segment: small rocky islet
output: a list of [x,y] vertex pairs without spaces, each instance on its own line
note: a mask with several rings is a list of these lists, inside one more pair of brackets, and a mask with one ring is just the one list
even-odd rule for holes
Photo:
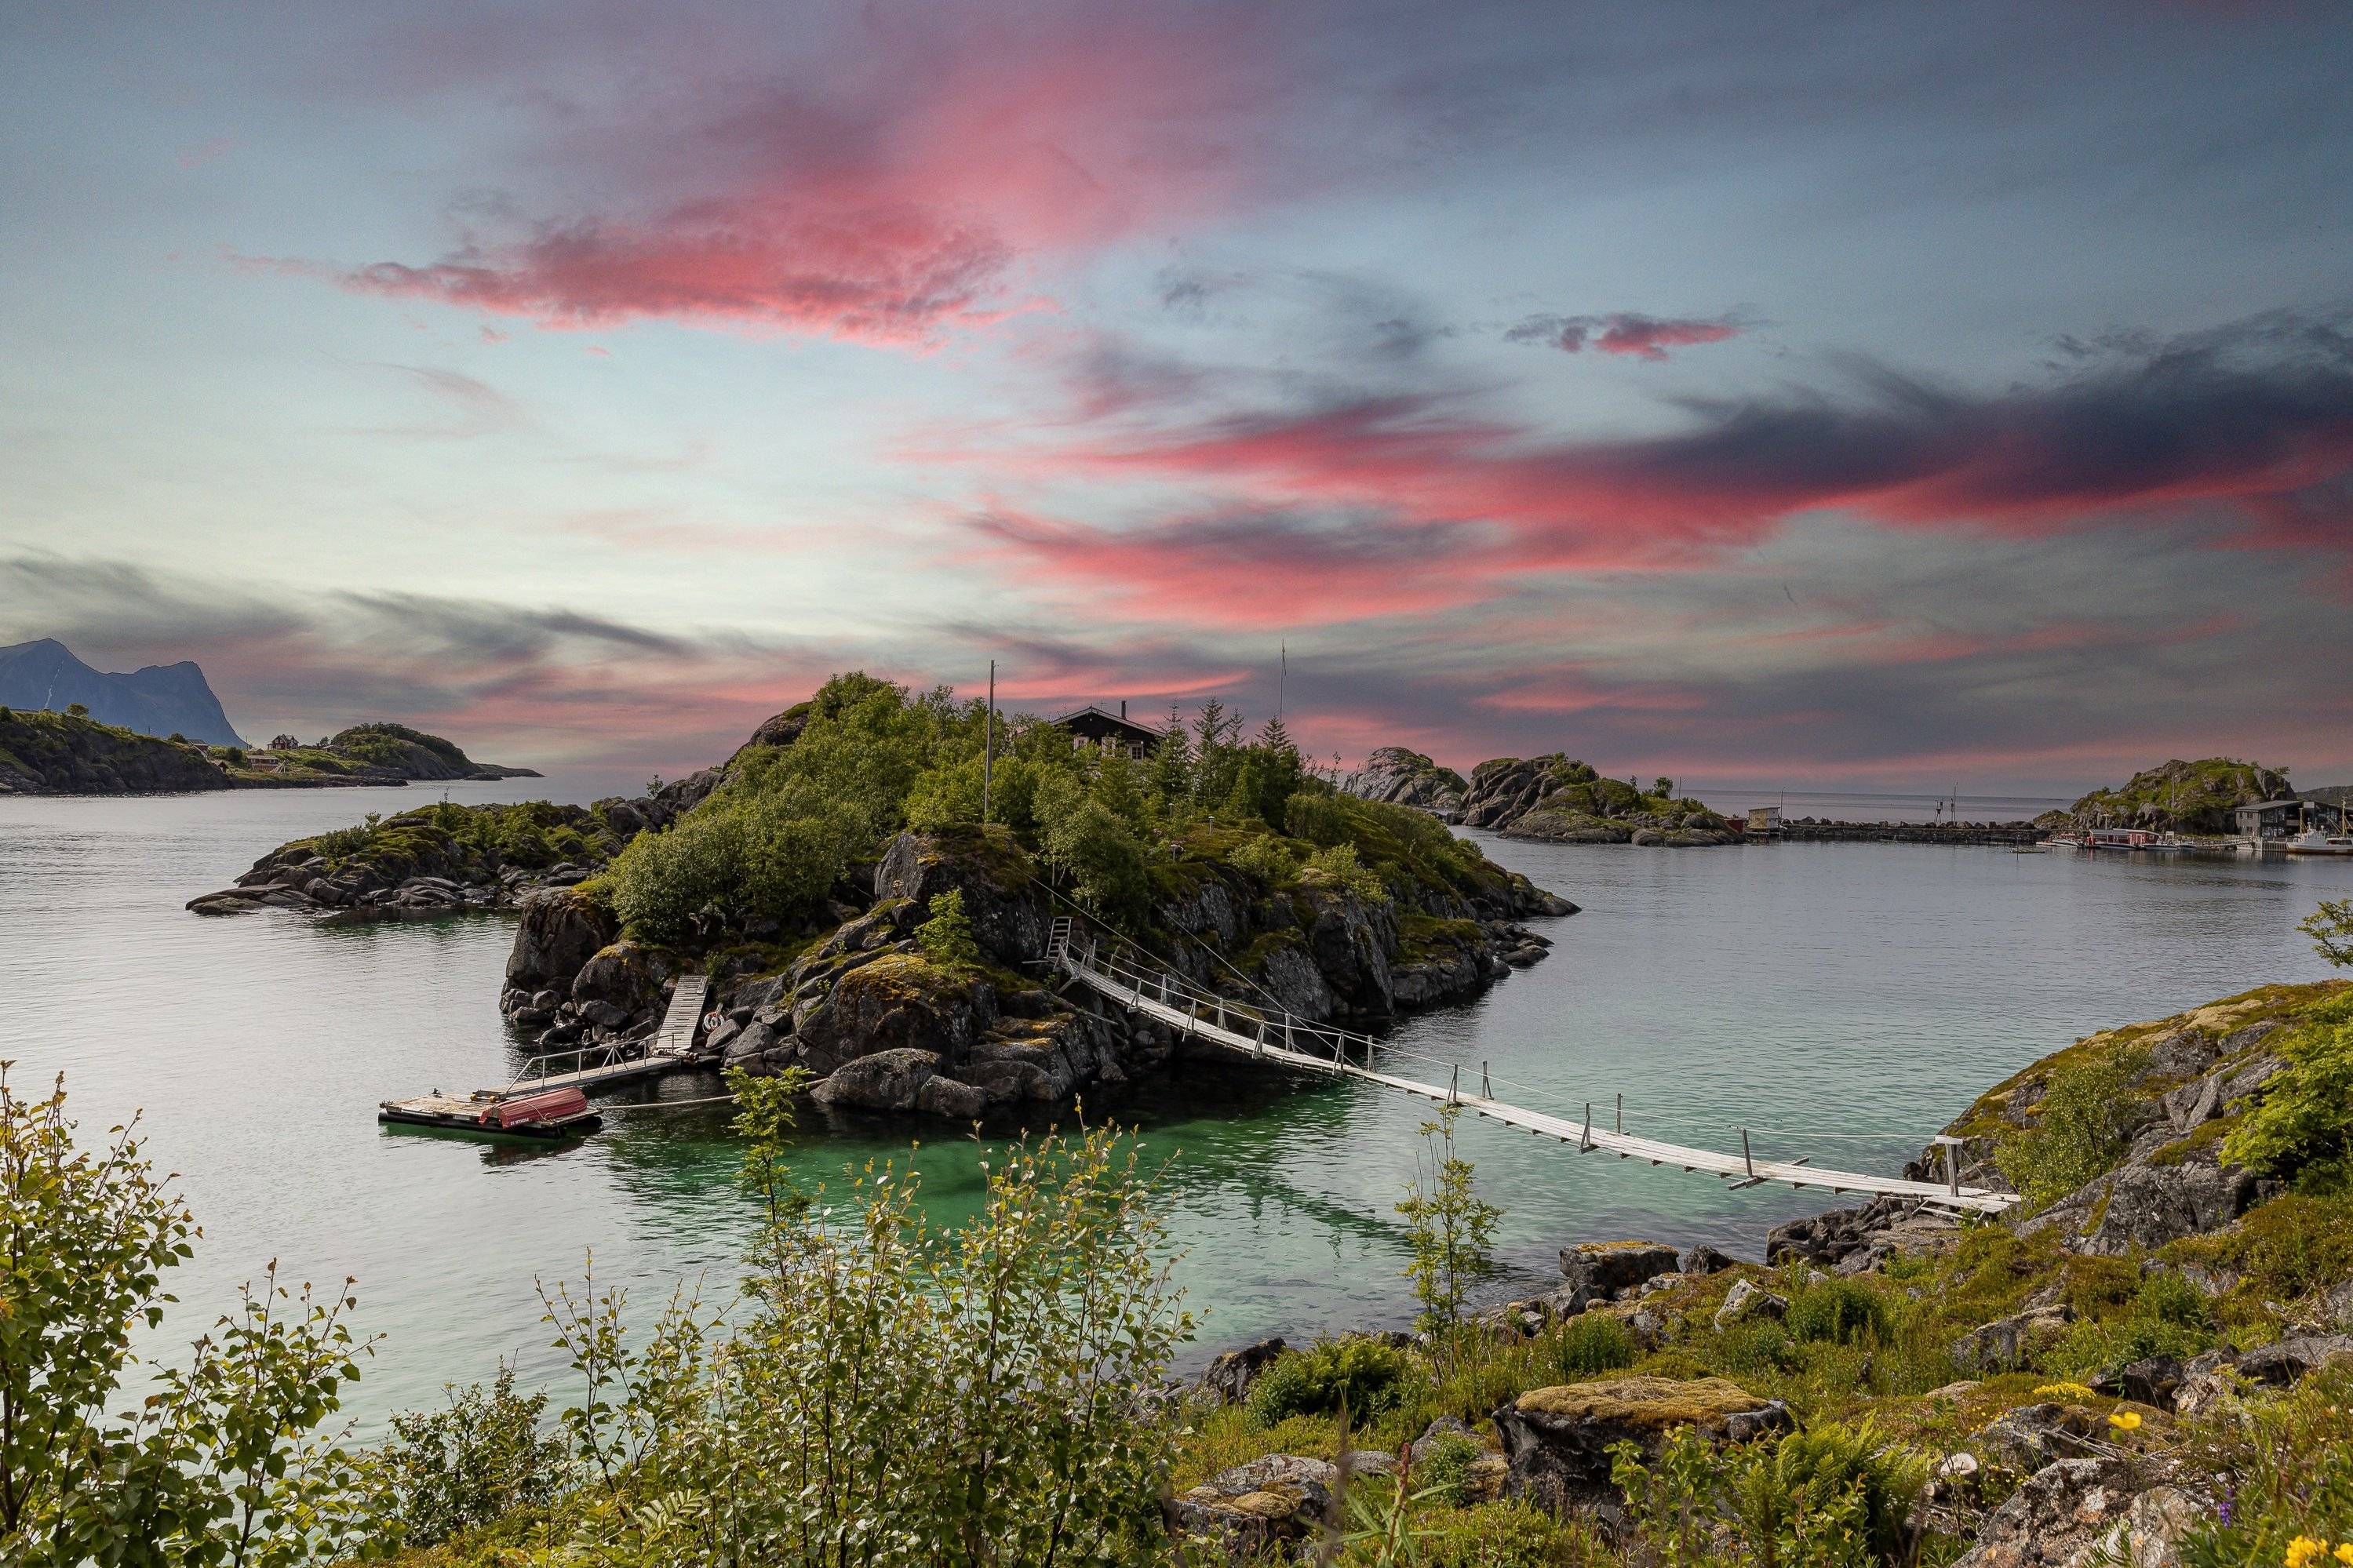
[[1394,745],[1371,752],[1364,767],[1343,781],[1343,788],[1360,797],[1428,811],[1446,823],[1492,830],[1509,837],[1552,842],[1695,847],[1734,843],[1738,837],[1726,820],[1697,800],[1674,796],[1672,780],[1659,778],[1647,792],[1636,782],[1603,777],[1589,764],[1558,752],[1530,758],[1496,758],[1477,764],[1467,778],[1419,753]]

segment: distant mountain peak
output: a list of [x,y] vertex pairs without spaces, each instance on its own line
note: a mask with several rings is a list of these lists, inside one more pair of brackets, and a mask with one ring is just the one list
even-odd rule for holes
[[199,666],[192,660],[148,666],[126,674],[100,672],[83,661],[57,639],[45,637],[0,648],[0,707],[61,711],[79,701],[97,721],[158,737],[179,733],[189,739],[214,744],[246,745],[230,723]]

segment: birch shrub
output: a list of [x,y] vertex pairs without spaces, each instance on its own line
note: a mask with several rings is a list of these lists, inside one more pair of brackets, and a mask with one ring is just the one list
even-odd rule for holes
[[[745,1295],[731,1324],[678,1300],[640,1343],[627,1331],[617,1292],[554,1293],[550,1313],[587,1392],[566,1417],[587,1486],[575,1497],[567,1541],[548,1542],[533,1563],[1039,1565],[1124,1562],[1151,1554],[1174,1429],[1145,1405],[1173,1351],[1192,1331],[1167,1280],[1163,1232],[1134,1143],[1096,1131],[1020,1142],[984,1163],[986,1200],[973,1222],[946,1235],[932,1231],[915,1206],[915,1178],[871,1162],[839,1194],[775,1192]],[[781,1098],[756,1096],[744,1107],[754,1184],[784,1182],[782,1163],[760,1155],[786,1122]]]

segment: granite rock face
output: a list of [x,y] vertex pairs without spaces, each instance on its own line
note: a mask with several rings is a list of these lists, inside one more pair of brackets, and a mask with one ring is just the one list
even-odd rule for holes
[[1468,784],[1461,774],[1435,763],[1430,758],[1401,747],[1378,747],[1367,756],[1364,768],[1344,779],[1340,787],[1357,797],[1426,810],[1451,823],[1461,821]]

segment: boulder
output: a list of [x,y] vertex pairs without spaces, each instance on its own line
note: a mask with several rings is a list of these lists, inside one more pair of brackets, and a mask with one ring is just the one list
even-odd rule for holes
[[922,1084],[915,1096],[914,1109],[924,1114],[949,1120],[972,1121],[980,1118],[990,1103],[989,1097],[983,1089],[953,1078],[936,1074]]
[[877,900],[905,900],[916,910],[928,910],[934,896],[952,889],[963,892],[965,911],[977,943],[990,957],[1011,967],[1042,958],[1052,918],[1050,901],[1025,873],[1022,856],[1006,828],[947,828],[933,834],[902,833],[891,845],[874,871],[873,890]]
[[1958,1559],[1954,1568],[2092,1568],[2094,1563],[2123,1568],[2169,1568],[2179,1562],[2179,1546],[2211,1508],[2208,1500],[2169,1484],[2137,1490],[2134,1472],[2122,1461],[2068,1458],[2042,1467],[1987,1519],[1971,1551]]
[[2095,1180],[2016,1226],[2021,1235],[2055,1228],[2067,1250],[2085,1255],[2120,1257],[2155,1250],[2171,1241],[2223,1228],[2260,1200],[2263,1184],[2254,1173],[2238,1165],[2223,1165],[2214,1146],[2194,1150],[2176,1163],[2127,1164]]
[[1654,1276],[1677,1271],[1678,1255],[1672,1247],[1655,1242],[1630,1240],[1583,1244],[1563,1248],[1559,1255],[1561,1272],[1573,1290],[1582,1293],[1586,1301],[1615,1299],[1619,1292],[1638,1287]]
[[1430,758],[1401,747],[1390,746],[1376,748],[1367,755],[1363,768],[1342,781],[1341,790],[1357,797],[1428,810],[1448,823],[1459,820],[1468,785],[1460,774],[1436,764]]
[[1723,1271],[1737,1266],[1737,1260],[1712,1246],[1702,1244],[1694,1247],[1683,1255],[1680,1271],[1690,1276],[1703,1276]]
[[1168,1501],[1166,1520],[1172,1532],[1214,1542],[1237,1561],[1259,1559],[1320,1531],[1331,1513],[1339,1472],[1327,1461],[1277,1453],[1229,1468]]
[[1228,1403],[1239,1404],[1246,1399],[1258,1376],[1288,1348],[1286,1342],[1278,1335],[1219,1354],[1212,1360],[1200,1381],[1199,1387]]
[[1720,1376],[1682,1381],[1652,1376],[1630,1375],[1534,1390],[1498,1408],[1493,1415],[1508,1465],[1507,1492],[1556,1510],[1613,1500],[1617,1495],[1609,1481],[1612,1446],[1630,1441],[1646,1457],[1655,1458],[1669,1435],[1679,1427],[1694,1426],[1712,1439],[1742,1442],[1794,1426],[1784,1405],[1755,1395]]
[[[617,1026],[630,1016],[657,1004],[660,994],[660,979],[648,952],[638,943],[625,940],[609,944],[592,956],[574,978],[568,994],[585,1016]],[[610,1019],[596,1018],[587,1009],[597,1005],[619,1016]]]
[[1972,1445],[2015,1471],[2037,1472],[2055,1460],[2083,1458],[2101,1422],[2084,1408],[2046,1402],[2010,1409],[1971,1436]]
[[1484,1447],[1483,1442],[1467,1424],[1451,1415],[1442,1415],[1430,1422],[1421,1434],[1409,1445],[1408,1452],[1412,1464],[1419,1465],[1430,1457],[1443,1442],[1467,1440]]
[[939,1069],[940,1057],[934,1052],[902,1047],[887,1049],[855,1058],[838,1068],[811,1091],[813,1099],[822,1107],[904,1111],[915,1109],[919,1092]]
[[2327,1366],[2353,1361],[2353,1335],[2339,1333],[2305,1333],[2289,1335],[2274,1342],[2242,1353],[2237,1360],[2237,1371],[2242,1378],[2275,1385],[2287,1385]]
[[568,994],[575,977],[591,958],[618,937],[617,921],[586,898],[569,889],[545,889],[527,895],[521,905],[521,916],[505,973],[508,987],[530,990],[551,987]]
[[2175,1394],[2186,1376],[2181,1362],[2158,1355],[2126,1364],[2104,1388],[2111,1388],[2123,1399],[2142,1405],[2170,1409]]
[[1789,1304],[1786,1299],[1767,1291],[1746,1279],[1735,1282],[1714,1318],[1715,1325],[1719,1331],[1753,1319],[1782,1320],[1786,1317]]
[[2056,1337],[2073,1319],[2072,1310],[2062,1305],[2031,1308],[1983,1325],[1961,1336],[1951,1347],[1956,1365],[1965,1373],[1978,1373],[2012,1370],[2026,1363],[2038,1343]]
[[814,1071],[828,1075],[854,1059],[879,1052],[914,1051],[952,1062],[963,1059],[994,1015],[994,993],[986,984],[967,980],[912,953],[886,953],[837,978],[822,1004],[805,1004],[795,1012],[803,1057]]

